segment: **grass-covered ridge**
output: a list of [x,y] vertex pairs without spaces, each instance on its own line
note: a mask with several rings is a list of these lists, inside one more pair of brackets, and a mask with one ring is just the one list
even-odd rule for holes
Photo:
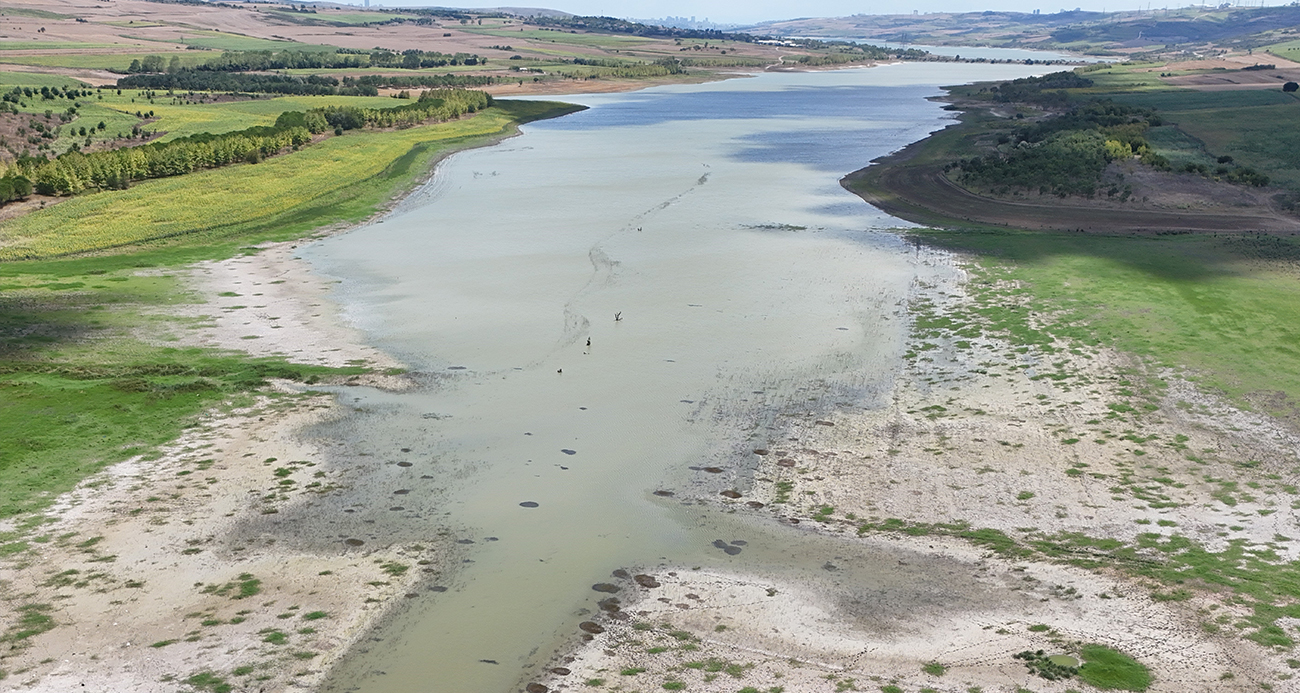
[[506,134],[520,121],[567,112],[574,107],[542,102],[506,103],[461,120],[388,132],[358,131],[331,138],[315,146],[254,165],[240,165],[141,183],[130,189],[80,197],[0,225],[0,260],[44,258],[122,246],[201,233],[211,239],[261,232],[289,238],[309,227],[362,218],[423,168],[419,165],[440,153]]

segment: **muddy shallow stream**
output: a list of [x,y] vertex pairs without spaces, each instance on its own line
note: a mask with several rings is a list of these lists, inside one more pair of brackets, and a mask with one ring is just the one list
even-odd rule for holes
[[582,113],[526,126],[522,137],[448,158],[431,181],[382,221],[302,249],[321,273],[340,279],[336,299],[373,342],[411,365],[423,387],[399,394],[347,387],[339,396],[355,413],[314,434],[338,452],[339,462],[364,467],[367,480],[328,497],[301,516],[276,518],[298,541],[336,548],[347,538],[378,544],[432,542],[444,531],[460,542],[457,568],[441,574],[339,668],[330,690],[399,691],[509,691],[577,633],[576,625],[602,595],[590,589],[618,567],[699,566],[784,577],[821,588],[865,627],[884,627],[918,604],[977,602],[937,560],[878,555],[769,520],[765,513],[682,502],[684,496],[744,490],[752,451],[783,435],[783,422],[846,407],[874,407],[887,400],[906,334],[904,302],[916,288],[951,275],[890,230],[907,224],[883,215],[840,188],[839,177],[944,125],[950,115],[928,100],[941,84],[1025,76],[1044,68],[1009,65],[910,64],[801,74],[773,73],[716,83],[564,99],[592,106]]

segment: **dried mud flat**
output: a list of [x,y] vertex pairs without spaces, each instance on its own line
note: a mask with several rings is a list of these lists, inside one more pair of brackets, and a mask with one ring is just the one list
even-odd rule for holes
[[[1172,372],[1151,373],[1142,362],[1106,349],[1055,343],[1050,354],[993,336],[961,336],[973,298],[963,280],[917,288],[910,304],[897,309],[920,321],[888,407],[790,414],[781,430],[766,431],[720,475],[733,491],[721,496],[676,489],[677,498],[717,504],[844,541],[845,551],[895,551],[899,565],[929,564],[917,581],[935,580],[932,590],[882,590],[865,604],[846,603],[842,592],[767,576],[669,566],[644,567],[658,587],[613,580],[620,589],[568,652],[560,654],[529,691],[556,690],[825,691],[876,690],[893,685],[905,691],[1065,691],[1091,688],[1076,680],[1047,681],[1012,656],[1025,650],[1075,654],[1083,643],[1098,643],[1128,653],[1152,670],[1152,691],[1285,690],[1291,683],[1290,653],[1253,642],[1249,603],[1221,584],[1215,589],[1189,578],[1187,590],[1127,571],[1105,553],[1116,545],[1137,547],[1130,561],[1161,561],[1161,547],[1186,538],[1215,553],[1237,545],[1273,553],[1279,563],[1296,559],[1300,549],[1287,535],[1296,534],[1297,435],[1269,417],[1236,409]],[[1051,546],[1061,551],[997,551],[994,531],[1018,547]],[[1069,538],[1085,536],[1116,542],[1102,545]],[[1168,386],[1152,386],[1157,374]]]
[[[158,453],[121,462],[90,478],[45,512],[30,551],[0,560],[0,632],[5,638],[3,688],[26,691],[176,691],[183,683],[201,691],[229,683],[248,690],[309,689],[391,609],[435,584],[456,550],[453,538],[445,534],[404,542],[377,542],[369,535],[303,537],[275,531],[276,517],[311,515],[324,498],[374,475],[367,460],[353,460],[302,434],[346,414],[333,395],[285,384],[266,395],[209,413]],[[190,279],[198,304],[181,308],[162,323],[192,327],[184,342],[329,366],[360,365],[387,370],[401,365],[358,340],[356,332],[341,324],[326,296],[331,282],[310,275],[304,262],[293,259],[294,244],[278,244],[258,254],[194,266]],[[377,373],[355,377],[347,383],[399,389],[408,385],[404,376]],[[248,308],[230,304],[246,292]]]

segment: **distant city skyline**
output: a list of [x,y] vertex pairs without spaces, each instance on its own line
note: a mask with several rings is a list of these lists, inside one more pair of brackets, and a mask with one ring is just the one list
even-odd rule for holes
[[[537,0],[515,4],[508,1],[494,6],[533,7],[557,10],[583,15],[602,15],[623,18],[661,18],[673,16],[725,24],[751,24],[765,21],[812,17],[834,17],[858,14],[909,14],[913,12],[966,12],[990,10],[1030,12],[1038,10],[1045,14],[1077,9],[1092,11],[1129,11],[1146,8],[1148,4],[1127,0],[1069,0],[1065,3],[1048,0],[992,0],[985,4],[976,4],[968,0],[918,0],[890,3],[855,0],[803,0],[797,3],[786,0],[674,0]],[[482,3],[392,0],[383,4],[390,7],[423,5],[468,8],[493,6],[490,1]],[[1181,7],[1202,3],[1152,1],[1150,8]],[[1279,0],[1272,0],[1267,6],[1288,4]],[[1257,1],[1230,4],[1259,6]],[[1211,6],[1221,4],[1206,2]]]

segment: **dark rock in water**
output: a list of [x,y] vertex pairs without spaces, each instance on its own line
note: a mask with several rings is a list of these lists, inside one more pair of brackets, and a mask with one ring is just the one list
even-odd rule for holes
[[405,598],[411,599],[415,598],[419,596],[417,593],[405,593]]
[[406,447],[399,449],[404,453],[408,453],[412,451],[411,448],[404,448]]
[[611,619],[620,620],[626,620],[630,618],[629,614],[627,612],[619,611],[617,612],[612,612],[608,614]]
[[548,693],[548,687],[542,684],[533,682],[527,685],[525,689],[526,693]]
[[405,495],[410,493],[410,489],[401,489],[394,491],[394,495]]
[[597,623],[590,621],[586,621],[579,624],[579,627],[582,631],[593,634],[598,634],[603,633],[605,629]]
[[748,542],[744,540],[733,540],[730,544],[737,546],[746,546]]
[[788,458],[785,458],[778,460],[777,465],[783,467],[794,467],[796,463],[795,460]]
[[689,466],[688,469],[694,471],[702,471],[703,468],[698,466]]
[[702,471],[713,474],[717,474],[724,471],[722,468],[716,467],[703,467]]
[[397,462],[396,466],[403,467],[411,467],[413,463],[407,461]]
[[535,508],[539,507],[539,503],[532,501],[526,501],[518,504],[522,507],[527,508]]
[[486,541],[492,542],[499,541],[499,538],[494,536],[490,536],[485,538],[485,542]]
[[430,475],[423,475],[419,478],[424,479],[433,479],[434,477]]
[[769,451],[766,449],[760,449],[762,448],[753,450],[753,454],[763,456],[769,454]]
[[646,588],[656,588],[660,586],[660,583],[652,576],[644,574],[638,574],[633,577],[633,580],[639,585]]
[[567,668],[563,667],[557,667],[550,669],[550,673],[555,674],[561,676],[566,676],[570,674],[571,670]]
[[590,634],[584,633],[579,638],[584,642],[589,642],[593,640],[594,636]]
[[621,610],[620,606],[621,602],[617,597],[609,597],[598,602],[598,605],[601,610],[610,613],[615,613]]
[[834,571],[839,570],[837,566],[827,561],[822,567],[825,571]]
[[466,370],[467,368],[468,367],[460,366],[450,366],[446,369],[451,370]]
[[470,544],[474,544],[475,542],[473,540],[469,539],[462,539],[457,541],[458,544],[468,545]]
[[765,507],[763,503],[756,501],[750,501],[745,504],[750,508],[759,509]]
[[622,569],[617,569],[612,572],[612,576],[621,579],[628,579],[632,576],[626,570]]
[[561,452],[567,455],[576,455],[576,451],[575,450],[567,449],[561,449]]
[[390,511],[403,511],[405,507],[401,506],[394,506],[389,508]]
[[344,543],[349,546],[360,546],[364,544],[364,541],[359,539],[354,538],[346,539]]
[[614,593],[620,590],[619,586],[609,583],[597,583],[592,586],[592,590],[604,593]]
[[817,420],[819,421],[815,421],[815,425],[828,426],[832,426],[836,425],[833,422],[821,420]]
[[719,539],[712,543],[713,546],[722,550],[729,555],[738,555],[742,550],[740,547],[729,544],[723,540]]
[[663,490],[657,490],[653,492],[653,495],[663,497],[671,497],[675,495],[675,492],[671,491]]
[[430,591],[442,593],[447,591],[449,589],[445,586],[438,585],[430,587]]
[[480,659],[479,662],[482,663],[497,665],[499,664],[496,660],[486,659]]
[[734,490],[729,490],[721,491],[720,495],[733,499],[737,499],[742,497],[740,493]]

